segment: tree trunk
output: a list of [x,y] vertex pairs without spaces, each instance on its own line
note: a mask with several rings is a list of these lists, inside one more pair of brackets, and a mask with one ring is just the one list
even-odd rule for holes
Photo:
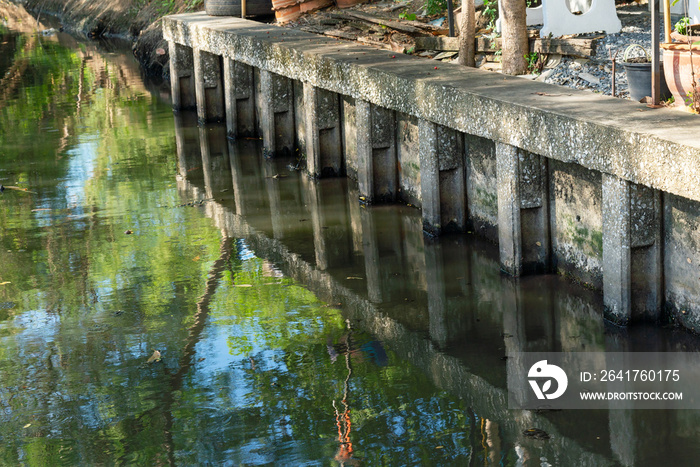
[[500,12],[503,48],[502,55],[502,71],[504,74],[515,75],[527,73],[527,62],[525,58],[525,54],[529,53],[529,43],[527,35],[526,16],[526,2],[522,0],[502,0],[502,8]]
[[475,68],[475,9],[474,0],[462,0],[462,13],[460,26],[459,47],[458,64]]

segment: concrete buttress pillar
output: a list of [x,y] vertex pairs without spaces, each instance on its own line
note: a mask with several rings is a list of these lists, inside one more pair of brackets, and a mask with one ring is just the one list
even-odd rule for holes
[[177,110],[192,109],[196,108],[195,86],[193,52],[191,48],[169,41],[170,69],[172,97],[173,108]]
[[500,262],[502,270],[514,276],[520,276],[522,265],[522,254],[520,198],[519,179],[518,148],[507,144],[497,142],[495,147],[496,157],[498,217],[498,231]]
[[464,147],[463,136],[460,132],[423,120],[419,120],[419,155],[421,179],[421,194],[424,231],[437,236],[446,228],[459,231],[464,230],[466,218],[466,201],[464,167]]
[[254,137],[256,132],[255,117],[255,101],[254,96],[255,90],[252,67],[224,56],[224,80],[225,110],[228,136],[233,138],[238,137]]
[[393,110],[382,108],[358,99],[355,104],[356,112],[357,142],[357,175],[361,201],[368,203],[394,201],[397,193],[397,170],[395,132],[395,116]]
[[603,218],[603,288],[605,317],[618,324],[625,325],[629,322],[631,314],[631,248],[630,225],[630,183],[613,175],[603,174],[602,182]]
[[540,274],[549,272],[551,260],[551,241],[549,217],[548,166],[546,158],[523,150],[518,150],[519,179],[520,215],[522,266],[521,273],[526,274],[536,273]]
[[662,198],[660,191],[632,183],[630,187],[630,240],[632,276],[631,280],[632,296],[632,318],[650,321],[657,321],[661,316],[664,295],[663,284]]
[[201,122],[222,121],[225,117],[223,88],[220,57],[216,55],[197,49],[193,49],[195,86],[198,118]]
[[292,81],[287,78],[265,70],[260,70],[261,125],[265,155],[272,156],[284,153],[293,154],[294,148],[294,106]]
[[419,131],[420,188],[421,192],[423,227],[424,231],[433,235],[439,235],[441,231],[440,198],[439,177],[439,168],[437,148],[437,124],[421,119],[418,121]]
[[305,81],[303,85],[304,105],[305,137],[307,160],[307,170],[310,176],[315,177],[341,175],[343,171],[342,164],[342,152],[340,120],[339,99],[336,93],[318,88]]

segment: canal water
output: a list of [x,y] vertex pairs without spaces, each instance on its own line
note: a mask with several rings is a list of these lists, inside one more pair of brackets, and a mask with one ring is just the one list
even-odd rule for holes
[[[360,206],[354,182],[344,179],[310,180],[299,172],[297,159],[264,159],[259,139],[228,140],[221,125],[197,126],[194,114],[173,114],[167,91],[144,81],[132,56],[110,43],[79,42],[67,35],[38,35],[0,26],[0,183],[7,186],[0,197],[0,465],[540,465],[692,465],[697,461],[700,417],[695,411],[583,411],[535,412],[507,409],[509,355],[524,351],[698,351],[699,338],[677,330],[637,327],[625,332],[602,324],[600,295],[554,275],[513,280],[498,273],[497,247],[472,235],[448,236],[435,240],[423,236],[420,213],[410,206]],[[523,433],[531,427],[546,431],[550,439],[535,439]]]

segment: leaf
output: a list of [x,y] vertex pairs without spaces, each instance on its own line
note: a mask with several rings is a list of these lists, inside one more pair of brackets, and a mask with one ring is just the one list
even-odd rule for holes
[[154,350],[153,354],[152,355],[147,361],[147,363],[151,363],[158,362],[161,360],[161,354],[158,350]]
[[545,382],[542,388],[542,392],[545,393],[549,390],[551,386],[552,380],[550,379]]
[[28,423],[22,427],[25,429],[31,426],[31,423]]
[[0,282],[0,286],[2,285],[6,285],[12,283],[9,281],[3,281],[5,282]]

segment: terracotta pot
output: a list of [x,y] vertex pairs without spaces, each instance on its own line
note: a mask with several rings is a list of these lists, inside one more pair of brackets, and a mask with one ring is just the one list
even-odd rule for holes
[[273,10],[280,10],[291,7],[297,4],[299,0],[272,0]]
[[[692,43],[700,41],[700,36],[696,35],[689,36],[681,34],[675,31],[670,34],[673,42],[688,44],[690,38],[690,43]],[[693,29],[696,27],[700,26],[700,25],[691,25],[690,28]],[[697,30],[692,31],[697,33]]]
[[[680,106],[689,104],[691,99],[691,94],[693,90],[693,73],[694,73],[696,84],[700,81],[700,46],[690,46],[686,43],[672,43],[670,44],[662,44],[663,52],[663,65],[666,82],[675,99],[675,104]],[[700,92],[700,86],[697,91]]]
[[317,10],[319,9],[333,4],[333,0],[308,0],[300,3],[300,11],[303,13]]
[[301,15],[299,3],[285,8],[276,9],[275,14],[276,18],[279,23],[283,23],[297,19]]

